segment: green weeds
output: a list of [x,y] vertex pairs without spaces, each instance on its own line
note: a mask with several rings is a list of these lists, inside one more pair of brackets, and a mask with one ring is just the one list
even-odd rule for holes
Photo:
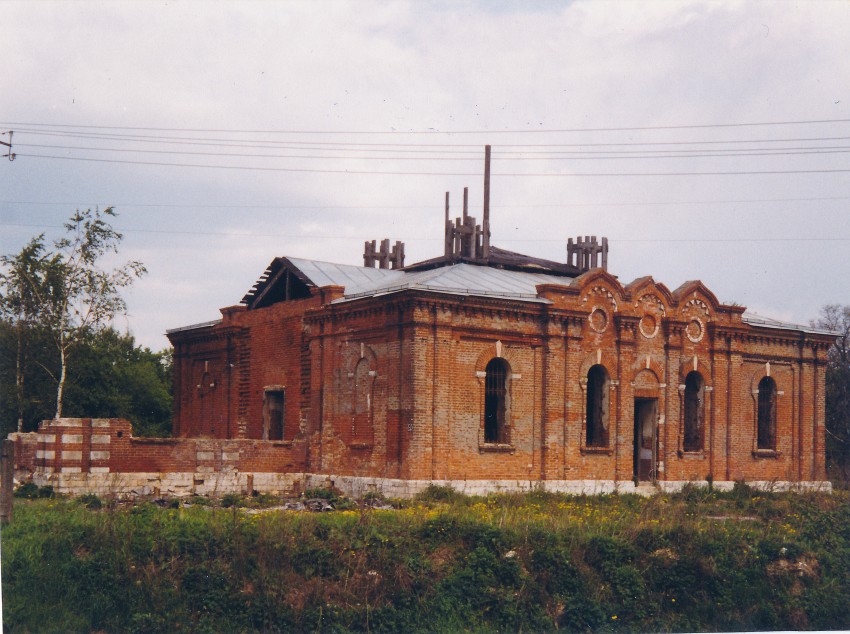
[[850,498],[844,491],[831,495],[762,493],[741,485],[728,493],[697,486],[673,495],[646,499],[628,495],[588,497],[543,493],[466,497],[449,488],[431,487],[413,501],[395,502],[396,510],[378,510],[347,500],[331,489],[310,490],[304,498],[320,497],[349,510],[321,513],[268,511],[279,499],[234,496],[213,504],[200,497],[174,509],[147,502],[125,507],[88,496],[79,499],[41,498],[37,488],[17,500],[13,522],[2,531],[4,620],[9,631],[129,632],[376,631],[380,632],[529,631],[714,631],[780,629],[840,629],[850,627]]

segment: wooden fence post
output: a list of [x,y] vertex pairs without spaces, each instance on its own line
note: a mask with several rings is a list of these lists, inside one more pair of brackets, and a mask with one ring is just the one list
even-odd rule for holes
[[9,523],[12,517],[14,464],[15,445],[14,441],[5,438],[2,442],[2,449],[0,452],[0,523],[5,524]]

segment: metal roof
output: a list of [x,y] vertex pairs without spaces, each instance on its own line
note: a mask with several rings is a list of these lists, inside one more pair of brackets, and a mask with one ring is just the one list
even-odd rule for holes
[[[548,300],[538,297],[536,288],[538,284],[549,284],[568,285],[573,279],[563,276],[521,272],[462,263],[423,271],[383,271],[399,274],[376,281],[371,286],[357,289],[346,286],[345,296],[333,303],[340,303],[363,297],[374,296],[409,290],[424,290],[444,293],[512,299],[548,303]],[[367,271],[379,271],[374,269],[361,269]]]
[[218,319],[209,321],[175,328],[166,330],[166,334],[170,334],[189,330],[193,330],[212,327],[221,323],[223,319]]
[[369,268],[362,266],[347,265],[297,258],[286,258],[317,287],[332,285],[345,286],[347,296],[350,293],[359,293],[380,283],[396,280],[404,277],[405,273],[400,270]]
[[821,329],[810,326],[807,326],[785,322],[765,317],[749,312],[745,312],[742,316],[742,321],[750,326],[768,328],[787,330],[813,334],[832,335],[838,335],[839,333],[825,329]]

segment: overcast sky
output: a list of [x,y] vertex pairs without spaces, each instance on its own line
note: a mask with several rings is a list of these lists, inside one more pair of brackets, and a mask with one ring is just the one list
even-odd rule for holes
[[846,2],[481,2],[93,2],[0,2],[0,131],[13,130],[16,161],[0,160],[0,251],[14,254],[37,232],[59,237],[62,224],[76,208],[116,206],[115,227],[125,235],[119,259],[141,259],[150,271],[128,294],[129,315],[115,324],[155,350],[168,346],[164,330],[219,318],[218,308],[238,303],[274,257],[287,255],[351,264],[361,264],[364,239],[404,240],[409,263],[441,254],[444,192],[451,191],[453,217],[459,215],[464,185],[470,188],[471,212],[480,219],[484,144],[493,146],[492,243],[506,248],[564,262],[566,238],[589,234],[610,237],[609,270],[625,283],[646,274],[674,289],[686,280],[702,279],[722,301],[740,303],[765,316],[806,324],[827,303],[850,303],[850,3]]

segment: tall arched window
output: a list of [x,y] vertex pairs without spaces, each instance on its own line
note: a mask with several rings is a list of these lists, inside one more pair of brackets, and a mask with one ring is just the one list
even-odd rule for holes
[[609,424],[609,394],[610,390],[608,373],[603,366],[598,364],[591,367],[587,376],[586,431],[586,445],[590,447],[606,447],[610,444],[608,430]]
[[508,411],[507,396],[507,383],[509,375],[509,367],[506,361],[500,358],[494,358],[486,365],[485,390],[485,405],[484,438],[486,443],[508,443],[507,430]]
[[684,395],[684,417],[683,450],[687,452],[700,451],[704,448],[704,413],[705,409],[704,402],[704,380],[699,372],[693,371],[686,376]]
[[757,449],[775,450],[776,446],[776,399],[777,393],[775,381],[770,376],[766,376],[759,381],[758,390],[758,402]]

